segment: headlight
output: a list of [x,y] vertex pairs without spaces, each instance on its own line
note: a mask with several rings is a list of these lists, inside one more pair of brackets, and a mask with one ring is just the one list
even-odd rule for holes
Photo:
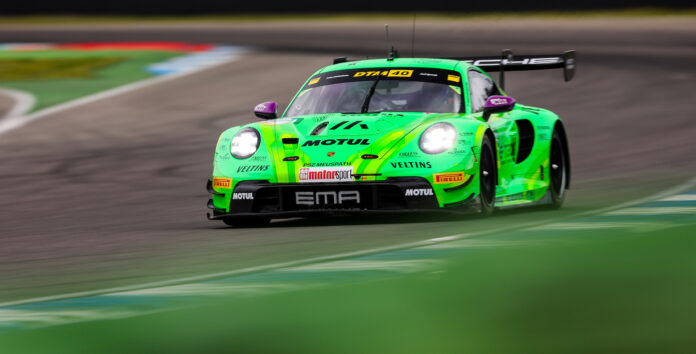
[[257,130],[252,128],[244,128],[237,133],[232,139],[230,151],[233,156],[238,159],[245,159],[251,156],[258,150],[260,143],[260,138],[259,134]]
[[428,154],[439,154],[451,148],[455,143],[457,135],[456,127],[448,123],[442,122],[434,124],[425,130],[420,137],[419,146],[422,151]]

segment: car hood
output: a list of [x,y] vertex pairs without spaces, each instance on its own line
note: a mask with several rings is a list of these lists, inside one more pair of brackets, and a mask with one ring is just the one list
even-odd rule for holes
[[383,154],[408,133],[422,124],[452,115],[420,113],[373,113],[371,114],[330,114],[314,115],[291,118],[285,118],[261,123],[264,131],[264,136],[273,136],[268,147],[272,150],[287,153],[304,155],[314,162],[318,160],[329,160],[333,161],[344,160],[357,153],[366,154]]
[[395,153],[416,136],[410,132],[418,133],[423,128],[437,121],[457,116],[456,114],[410,113],[385,112],[366,114],[326,114],[284,118],[257,123],[261,131],[264,143],[273,162],[279,181],[287,180],[291,181],[299,168],[308,167],[323,167],[354,166],[353,172],[366,174],[377,173],[382,165]]

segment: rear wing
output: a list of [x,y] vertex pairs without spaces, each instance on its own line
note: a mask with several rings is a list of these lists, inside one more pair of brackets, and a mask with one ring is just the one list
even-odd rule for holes
[[558,55],[521,55],[513,56],[512,51],[505,49],[500,56],[457,57],[451,58],[444,58],[466,62],[478,67],[487,72],[501,72],[500,86],[504,85],[504,71],[522,71],[535,70],[558,69],[563,69],[563,77],[566,82],[570,81],[575,75],[576,62],[574,50],[570,50]]
[[[547,55],[523,55],[513,56],[512,51],[508,49],[504,49],[500,56],[453,57],[439,58],[462,61],[478,67],[486,72],[500,72],[499,86],[504,89],[504,71],[525,71],[534,70],[563,69],[563,77],[566,82],[572,80],[575,74],[576,62],[574,50],[568,50],[559,55],[555,54]],[[344,57],[334,58],[333,64],[354,61]],[[392,49],[387,60],[393,60],[397,53]]]

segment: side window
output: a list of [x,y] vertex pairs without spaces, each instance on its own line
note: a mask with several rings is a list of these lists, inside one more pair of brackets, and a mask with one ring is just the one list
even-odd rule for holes
[[486,101],[488,97],[497,93],[497,87],[491,79],[477,71],[471,69],[468,73],[468,77],[472,110],[472,112],[479,112],[483,110]]

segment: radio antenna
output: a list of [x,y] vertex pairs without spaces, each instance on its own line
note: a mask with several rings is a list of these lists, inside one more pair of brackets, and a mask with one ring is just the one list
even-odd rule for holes
[[499,81],[499,85],[502,90],[505,90],[505,78],[504,73],[505,75],[504,69],[506,64],[510,64],[513,60],[513,55],[511,50],[509,49],[504,49],[501,54],[500,67],[499,71],[500,71]]
[[412,34],[412,53],[411,57],[415,57],[415,41],[416,23],[416,15],[415,12],[413,17]]
[[391,44],[389,36],[389,29],[388,24],[385,24],[386,37],[387,43],[388,54],[387,59],[388,61],[392,61],[394,58],[398,57],[398,53]]

